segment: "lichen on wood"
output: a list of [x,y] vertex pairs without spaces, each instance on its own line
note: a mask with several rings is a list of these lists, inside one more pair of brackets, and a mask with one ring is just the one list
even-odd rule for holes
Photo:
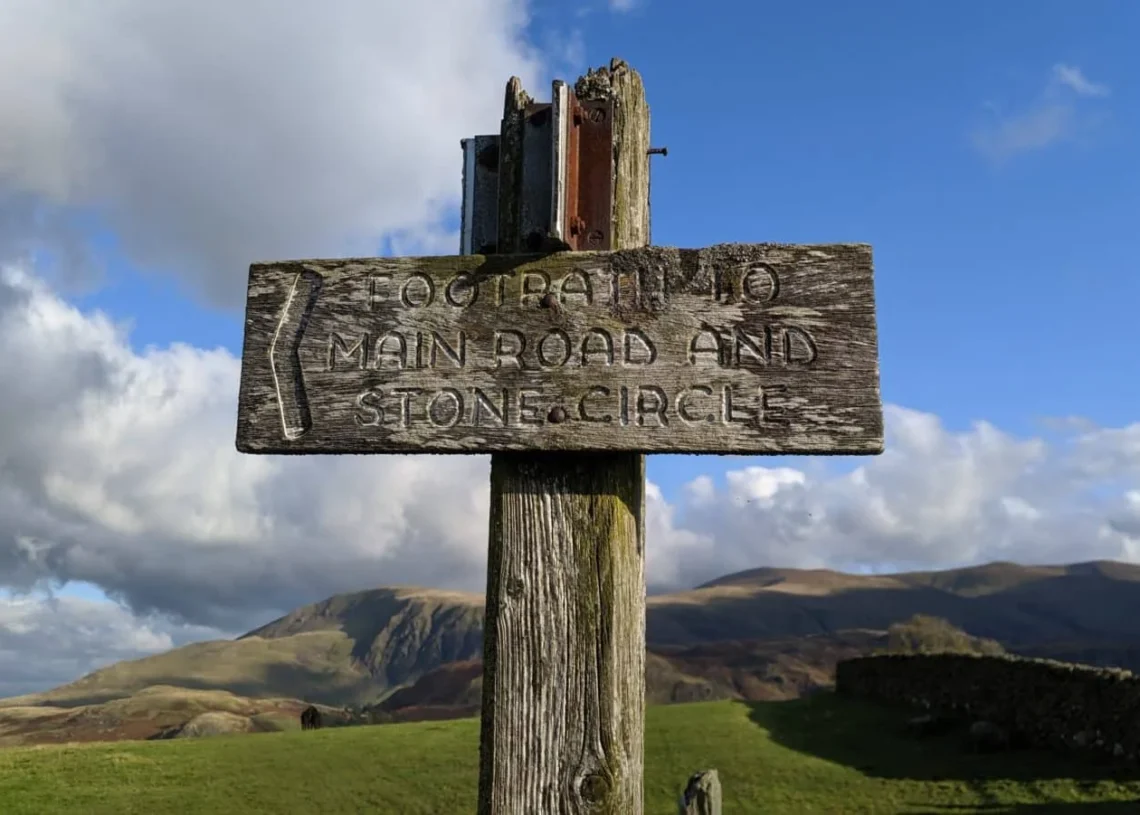
[[[534,813],[637,815],[642,814],[645,628],[644,583],[644,515],[645,461],[642,454],[500,454],[492,455],[490,542],[487,591],[479,801],[479,815],[520,815]],[[635,218],[627,229],[612,232],[614,249],[634,248],[648,244],[648,219]],[[626,110],[644,110],[645,122],[625,122],[626,129],[649,131],[641,81],[627,84],[625,93],[642,95],[642,103],[626,99]],[[628,201],[633,194],[619,177],[614,198]]]

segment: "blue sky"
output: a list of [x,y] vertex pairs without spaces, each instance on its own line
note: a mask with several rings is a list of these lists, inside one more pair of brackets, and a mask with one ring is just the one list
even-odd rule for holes
[[[884,400],[937,414],[953,430],[983,419],[1017,434],[1040,433],[1044,417],[1081,416],[1104,426],[1129,422],[1140,399],[1132,315],[1140,294],[1130,238],[1140,226],[1140,99],[1138,95],[1140,4],[1124,2],[915,2],[705,3],[697,13],[690,3],[645,0],[618,14],[601,7],[570,16],[562,3],[538,4],[529,29],[535,43],[562,44],[579,71],[620,54],[643,74],[652,111],[653,142],[671,151],[653,164],[653,238],[657,244],[693,247],[728,241],[867,242],[874,246]],[[140,275],[115,253],[113,234],[95,237],[111,259],[106,286],[76,301],[132,323],[135,348],[181,341],[240,353],[241,314],[207,308],[170,279]],[[651,458],[649,474],[670,495],[697,470],[691,458]],[[712,475],[745,463],[732,457],[698,465]]]

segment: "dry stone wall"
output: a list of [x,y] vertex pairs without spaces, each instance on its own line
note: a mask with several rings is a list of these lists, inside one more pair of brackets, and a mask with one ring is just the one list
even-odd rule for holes
[[1140,678],[1125,670],[1093,667],[1044,660],[959,654],[928,654],[920,655],[881,655],[857,658],[837,664],[836,693],[905,706],[970,721],[989,721],[1006,729],[1017,741],[1030,746],[1091,751],[1135,762],[1140,755]]

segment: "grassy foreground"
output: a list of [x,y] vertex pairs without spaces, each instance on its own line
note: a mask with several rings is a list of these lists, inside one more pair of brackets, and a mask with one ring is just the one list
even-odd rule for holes
[[[794,702],[760,703],[719,702],[648,708],[645,783],[646,812],[673,815],[677,794],[692,771],[715,766],[723,780],[725,813],[910,813],[1011,812],[1043,815],[1049,812],[1110,814],[1140,812],[1140,773],[1125,778],[1049,754],[1031,753],[980,756],[964,753],[957,738],[917,741],[898,735],[905,714],[851,702],[826,694]],[[473,812],[477,785],[478,721],[464,720],[180,740],[0,749],[0,812],[10,815],[50,815],[54,813],[229,813],[329,813],[390,812],[405,815]]]

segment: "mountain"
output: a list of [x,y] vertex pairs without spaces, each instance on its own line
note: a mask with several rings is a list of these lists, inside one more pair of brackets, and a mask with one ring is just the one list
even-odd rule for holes
[[[1134,668],[1140,660],[1140,565],[1102,561],[1061,566],[1025,566],[1002,562],[955,570],[857,576],[833,571],[761,568],[724,576],[691,590],[647,598],[647,697],[654,703],[735,696],[750,699],[789,698],[828,684],[836,661],[883,646],[887,627],[920,613],[942,618],[975,636],[995,639],[1015,653]],[[17,716],[23,721],[53,711],[72,711],[127,700],[154,686],[227,692],[252,700],[279,699],[278,708],[292,710],[304,700],[329,705],[367,705],[380,719],[421,718],[476,711],[481,693],[482,595],[403,587],[377,589],[336,596],[298,609],[235,640],[198,643],[142,659],[118,663],[48,692],[0,700],[0,731]]]
[[1012,649],[1044,646],[1054,642],[1104,643],[1140,642],[1140,565],[1100,561],[1063,566],[1026,566],[1002,562],[938,572],[918,572],[887,575],[854,575],[824,570],[756,569],[723,577],[686,592],[649,598],[647,605],[647,640],[652,643],[687,644],[722,639],[760,639],[818,634],[848,629],[883,629],[918,612],[943,618],[973,635],[995,639]]
[[96,671],[75,682],[41,693],[0,700],[0,708],[35,705],[70,707],[124,698],[155,684],[203,690],[225,690],[244,697],[276,697],[302,699],[333,705],[371,701],[443,664],[482,656],[482,595],[415,588],[383,588],[336,596],[298,609],[237,639],[194,643],[161,654],[117,663]]

